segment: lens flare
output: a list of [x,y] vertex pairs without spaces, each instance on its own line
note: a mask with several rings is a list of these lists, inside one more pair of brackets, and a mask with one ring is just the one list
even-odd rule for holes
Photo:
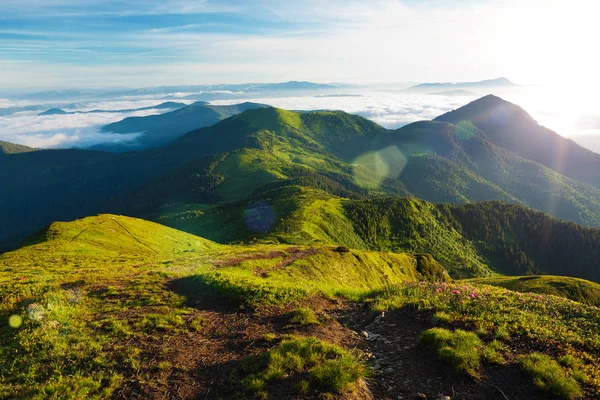
[[355,185],[368,188],[374,188],[380,186],[384,179],[389,178],[395,178],[399,177],[406,165],[408,160],[397,146],[390,146],[377,151],[365,153],[356,158],[353,162],[354,168],[353,172]]
[[262,201],[250,205],[244,212],[245,223],[249,230],[258,233],[265,233],[269,231],[275,222],[277,217],[275,212],[271,206],[266,202]]
[[10,327],[15,329],[19,328],[22,324],[22,317],[19,315],[14,314],[16,315],[10,315],[8,322]]
[[475,134],[476,128],[473,123],[469,121],[463,120],[456,125],[454,131],[455,134],[458,139],[464,141],[470,140]]

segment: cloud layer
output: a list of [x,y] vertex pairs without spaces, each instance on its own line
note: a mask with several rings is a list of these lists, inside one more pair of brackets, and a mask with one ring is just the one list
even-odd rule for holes
[[[283,97],[264,96],[211,101],[212,104],[222,105],[252,101],[290,110],[341,110],[366,117],[387,128],[394,129],[415,121],[432,119],[448,111],[461,107],[480,96],[451,96],[416,94],[356,87],[329,94],[325,96],[320,93],[307,94],[303,96]],[[150,109],[141,111],[38,116],[39,111],[20,112],[0,118],[0,140],[42,148],[71,147],[89,147],[94,145],[135,140],[139,134],[123,135],[99,132],[101,127],[129,116],[144,116],[162,113],[167,110]],[[536,90],[523,90],[513,93],[504,93],[500,96],[521,106],[533,116],[539,123],[596,151],[600,151],[600,111],[593,109],[594,101],[574,96],[551,96],[546,89]],[[87,111],[97,109],[132,109],[157,105],[167,98],[173,98],[175,94],[167,93],[159,96],[143,95],[136,97],[122,97],[69,104],[68,111]],[[32,101],[25,103],[0,99],[0,103],[6,107],[36,104]],[[193,99],[184,99],[184,103],[191,103]]]
[[[115,134],[99,132],[102,126],[132,116],[144,116],[162,113],[167,110],[150,109],[141,111],[127,112],[92,113],[85,114],[81,113],[39,116],[39,111],[20,112],[6,116],[0,116],[0,140],[40,148],[90,147],[97,144],[106,143],[128,142],[135,139],[140,134]],[[113,101],[99,102],[88,102],[80,104],[77,108],[64,108],[68,111],[86,111],[96,109],[128,109],[152,106],[158,104],[162,100],[123,100],[117,99]],[[0,103],[9,107],[19,105],[23,102],[14,102],[4,99],[0,99]]]

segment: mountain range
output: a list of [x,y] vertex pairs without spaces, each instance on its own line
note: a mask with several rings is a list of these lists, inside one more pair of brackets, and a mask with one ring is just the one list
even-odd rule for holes
[[[19,146],[19,153],[0,157],[0,218],[4,227],[1,242],[5,250],[14,247],[30,233],[53,221],[71,219],[102,212],[116,212],[170,222],[191,215],[204,215],[217,226],[210,239],[242,240],[241,234],[220,236],[219,231],[234,219],[243,225],[243,211],[252,204],[269,204],[272,191],[295,186],[310,187],[340,198],[361,199],[383,196],[413,196],[433,202],[467,203],[496,200],[541,210],[561,219],[592,227],[600,227],[600,193],[595,166],[599,155],[581,148],[540,126],[519,107],[494,96],[486,96],[436,120],[414,123],[396,130],[388,130],[364,118],[337,111],[297,112],[251,104],[233,107],[232,113],[246,110],[213,125],[189,132],[165,146],[133,153],[116,154],[87,150],[43,150],[23,152],[26,148]],[[557,166],[548,161],[546,151],[535,154],[526,153],[527,147],[513,148],[510,141],[500,141],[502,125],[507,127],[506,136],[516,134],[516,126],[533,142],[544,140],[549,134],[560,144],[571,146],[577,159]],[[164,133],[173,121],[182,121],[179,133],[192,125],[185,123],[186,115],[194,115],[196,106],[157,116],[123,121],[124,130],[154,126]],[[239,208],[239,214],[226,216],[222,210]],[[198,105],[216,119],[217,110]],[[204,223],[184,229],[199,233]],[[494,124],[499,115],[505,118],[505,125]]]
[[[563,399],[596,398],[600,393],[600,269],[600,193],[596,155],[540,126],[521,108],[491,94],[437,118],[390,130],[364,118],[339,111],[296,112],[252,103],[230,106],[191,105],[161,115],[126,119],[111,126],[114,131],[143,130],[148,135],[139,151],[123,152],[72,149],[40,150],[0,141],[0,252],[0,271],[0,398],[142,398],[323,399],[441,398],[440,393],[468,399]],[[556,164],[547,151],[563,156]]]
[[492,90],[502,88],[513,88],[518,86],[505,77],[499,77],[501,78],[491,79],[473,82],[437,82],[423,83],[409,87],[404,91],[412,92],[429,93],[433,91],[440,92],[440,91],[473,90]]
[[196,102],[188,106],[178,107],[173,111],[161,114],[142,117],[128,117],[120,121],[106,125],[102,128],[102,132],[109,132],[121,134],[144,132],[133,141],[122,144],[104,145],[95,145],[93,149],[113,151],[122,151],[146,149],[164,145],[182,136],[189,131],[214,124],[224,119],[249,109],[267,107],[260,104],[248,102],[234,105],[224,106],[211,105],[204,102]]
[[[165,109],[172,110],[180,108],[187,106],[185,103],[173,102],[164,102],[157,105],[153,106],[144,107],[131,109],[127,109],[107,110],[97,109],[86,111],[66,111],[60,108],[52,108],[38,114],[39,116],[52,115],[79,114],[102,113],[129,112],[139,111],[154,110],[152,109],[164,110]],[[197,102],[197,104],[208,104],[205,102]]]
[[78,89],[48,90],[21,94],[10,96],[11,99],[18,100],[53,101],[58,101],[66,99],[83,99],[115,97],[134,97],[138,96],[180,94],[190,93],[221,94],[273,92],[281,93],[298,91],[334,89],[343,86],[343,84],[332,85],[303,81],[287,81],[289,82],[267,83],[222,84],[204,85],[188,85],[149,87],[135,89],[131,88],[115,89],[110,90],[104,89]]

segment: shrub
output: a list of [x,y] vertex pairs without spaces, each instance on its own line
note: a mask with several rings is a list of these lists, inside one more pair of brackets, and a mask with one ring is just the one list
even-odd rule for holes
[[577,382],[572,378],[566,375],[564,371],[558,363],[547,355],[539,353],[533,353],[520,358],[521,367],[532,376],[535,386],[544,391],[555,398],[568,399],[575,399],[582,395],[581,390]]

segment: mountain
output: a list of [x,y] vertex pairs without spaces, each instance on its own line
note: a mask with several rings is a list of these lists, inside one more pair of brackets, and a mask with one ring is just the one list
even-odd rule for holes
[[471,123],[484,133],[486,138],[493,143],[518,155],[546,166],[559,173],[568,177],[588,183],[600,188],[600,154],[592,152],[569,139],[563,137],[551,130],[539,125],[528,113],[518,106],[493,95],[488,95],[472,102],[458,109],[439,116],[434,120],[458,124],[464,121]]
[[[390,131],[364,118],[337,111],[296,112],[259,106],[190,132],[159,148],[117,154],[90,150],[37,150],[0,143],[0,234],[0,247],[18,249],[0,255],[0,398],[107,398],[356,399],[465,397],[471,399],[509,398],[523,400],[597,398],[600,390],[600,310],[595,306],[598,297],[600,238],[600,226],[599,188],[566,176],[495,143],[472,122],[423,121]],[[539,208],[580,224],[560,220],[530,207]]]
[[[201,205],[190,201],[183,207],[174,195],[172,204],[159,200],[161,207],[145,213],[146,217],[166,225],[202,236],[218,242],[250,242],[254,240],[301,245],[345,245],[351,248],[384,251],[429,253],[456,278],[480,277],[498,274],[512,275],[539,274],[569,275],[600,282],[596,261],[600,255],[597,245],[600,241],[600,230],[558,220],[546,214],[521,206],[495,201],[458,205],[444,203],[436,204],[409,197],[384,197],[372,199],[347,199],[329,194],[322,190],[309,188],[307,181],[295,181],[293,185],[282,186],[255,193],[242,201]],[[136,199],[142,202],[143,194]],[[253,215],[259,220],[248,219]]]
[[459,90],[452,90],[437,92],[432,93],[428,93],[429,95],[448,96],[476,96],[476,93],[470,91],[457,89]]
[[23,153],[35,151],[38,150],[26,146],[0,141],[0,158],[4,155],[13,154]]
[[448,82],[442,83],[438,82],[430,83],[424,83],[412,86],[404,90],[412,93],[413,92],[432,92],[433,90],[437,91],[462,90],[478,90],[497,88],[509,88],[519,86],[516,85],[506,78],[502,77],[499,78],[473,82],[453,82],[455,83]]
[[269,107],[250,109],[211,126],[192,131],[162,148],[123,154],[76,150],[54,150],[12,155],[0,159],[0,220],[5,228],[1,241],[5,249],[14,246],[27,234],[57,219],[73,219],[100,212],[116,212],[142,217],[151,216],[156,219],[173,210],[205,210],[221,203],[224,211],[231,207],[246,207],[266,201],[259,195],[279,186],[294,185],[313,187],[344,198],[364,199],[378,196],[413,195],[428,201],[462,203],[496,200],[532,207],[566,220],[589,226],[600,226],[600,190],[588,184],[568,178],[542,165],[523,158],[489,141],[483,131],[468,123],[453,124],[437,121],[427,121],[411,124],[397,130],[388,130],[364,118],[337,111],[303,112],[299,113]]
[[287,81],[289,82],[271,83],[256,83],[234,84],[195,85],[152,87],[119,91],[107,93],[111,96],[117,95],[122,96],[154,95],[176,93],[206,93],[231,92],[228,94],[259,92],[267,92],[294,91],[332,89],[338,87],[333,85],[316,83],[304,81]]
[[69,114],[69,113],[61,109],[57,108],[52,108],[45,111],[38,114],[38,115],[42,116],[51,115],[58,115]]
[[[86,111],[73,111],[67,112],[62,109],[58,108],[53,108],[37,114],[41,116],[48,115],[76,114],[104,113],[129,112],[142,111],[158,109],[164,109],[173,110],[181,108],[186,106],[186,103],[174,102],[164,102],[157,105],[131,109],[126,109],[106,110],[98,109]],[[199,101],[197,104],[208,104],[208,103]]]
[[164,114],[141,117],[128,117],[118,122],[112,123],[103,127],[102,131],[122,134],[144,132],[142,136],[138,137],[134,142],[125,144],[105,145],[98,145],[93,148],[102,150],[117,151],[136,150],[161,146],[174,140],[192,130],[202,127],[211,125],[231,116],[252,108],[267,107],[260,104],[248,102],[234,105],[224,106],[210,105],[204,102],[198,102]]

